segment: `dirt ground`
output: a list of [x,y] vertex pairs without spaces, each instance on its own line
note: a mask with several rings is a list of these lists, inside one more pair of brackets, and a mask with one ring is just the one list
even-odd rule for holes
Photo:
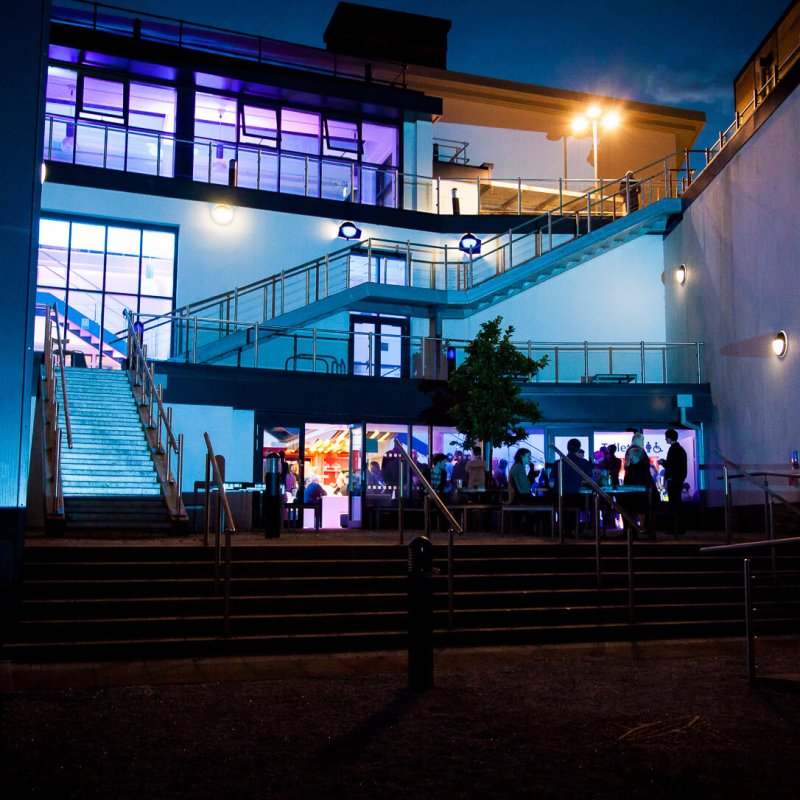
[[[278,670],[268,659],[262,662],[266,679],[173,684],[166,670],[143,670],[139,685],[20,691],[2,696],[0,792],[4,798],[303,798],[398,798],[689,798],[797,798],[800,791],[800,696],[795,685],[749,685],[741,643],[682,643],[650,645],[603,645],[445,652],[436,656],[435,688],[421,694],[409,691],[404,653],[376,661],[363,656],[313,657]],[[760,672],[800,672],[800,650],[796,639],[761,651]]]

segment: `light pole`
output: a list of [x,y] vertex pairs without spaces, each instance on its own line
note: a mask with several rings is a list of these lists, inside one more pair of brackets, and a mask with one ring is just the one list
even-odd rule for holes
[[600,123],[605,130],[612,130],[618,126],[620,121],[619,113],[612,110],[605,111],[598,105],[592,105],[582,114],[575,117],[573,121],[573,132],[581,133],[591,126],[593,143],[594,179],[597,186],[599,179],[599,141],[598,130]]

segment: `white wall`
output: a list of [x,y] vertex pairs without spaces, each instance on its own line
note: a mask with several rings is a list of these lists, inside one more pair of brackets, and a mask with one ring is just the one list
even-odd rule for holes
[[208,432],[216,455],[224,455],[226,465],[225,482],[248,482],[253,480],[253,461],[255,449],[255,435],[254,412],[202,405],[173,405],[173,430],[184,435],[184,464],[182,485],[183,491],[193,491],[194,481],[202,481],[205,477],[205,460],[207,452],[203,433]]
[[[344,247],[346,243],[337,237],[339,223],[348,218],[349,206],[342,204],[342,218],[325,218],[236,207],[233,222],[226,226],[218,226],[210,217],[211,203],[45,183],[43,195],[43,211],[82,214],[147,224],[175,225],[179,228],[178,255],[177,306],[193,302],[296,266]],[[458,244],[458,236],[445,236],[399,228],[368,225],[361,225],[364,239],[374,236],[402,242]]]
[[[433,137],[469,142],[467,153],[471,165],[477,166],[485,162],[494,164],[493,177],[499,179],[532,178],[543,178],[556,179],[565,175],[564,142],[562,137],[551,141],[544,132],[518,130],[452,123],[438,122],[433,129]],[[593,166],[587,161],[591,147],[591,137],[579,139],[568,137],[566,175],[570,178],[593,179]]]
[[459,338],[473,338],[483,321],[502,315],[504,326],[515,326],[514,340],[555,341],[660,342],[665,340],[665,333],[662,237],[653,235],[640,237],[463,320],[446,320],[446,335]]
[[[790,450],[800,448],[800,431],[797,424],[797,390],[800,383],[800,268],[800,227],[796,223],[800,146],[800,91],[795,91],[692,204],[665,243],[665,262],[669,269],[684,262],[687,266],[687,281],[681,288],[673,280],[667,281],[667,331],[671,338],[689,337],[705,340],[706,363],[715,405],[716,419],[707,441],[731,459],[745,465],[777,465],[788,469]],[[780,328],[789,334],[789,352],[781,361],[771,351],[771,339]]]

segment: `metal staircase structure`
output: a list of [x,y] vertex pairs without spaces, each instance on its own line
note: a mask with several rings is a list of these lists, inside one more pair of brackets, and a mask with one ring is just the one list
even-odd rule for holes
[[148,322],[148,331],[172,324],[172,360],[213,363],[272,338],[274,331],[301,328],[343,310],[374,310],[382,307],[389,313],[413,316],[430,307],[439,308],[441,317],[462,318],[574,268],[588,260],[640,236],[665,233],[682,212],[681,194],[691,182],[692,171],[680,166],[680,154],[674,154],[622,179],[602,182],[584,195],[561,203],[557,208],[482,242],[479,251],[462,252],[453,247],[372,238],[232,290],[183,307]]

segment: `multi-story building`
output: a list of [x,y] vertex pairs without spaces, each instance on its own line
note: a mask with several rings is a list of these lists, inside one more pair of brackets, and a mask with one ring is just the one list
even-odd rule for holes
[[796,8],[790,7],[736,80],[737,120],[712,151],[691,151],[705,120],[698,112],[458,73],[446,69],[448,21],[340,3],[318,49],[72,0],[19,6],[20,29],[9,49],[20,81],[5,87],[4,140],[16,156],[6,161],[7,286],[2,305],[9,324],[5,417],[10,420],[3,459],[7,554],[19,548],[27,500],[35,352],[43,347],[42,303],[54,308],[75,359],[100,369],[119,369],[127,357],[125,311],[143,324],[145,342],[185,440],[184,489],[203,477],[206,430],[226,457],[229,482],[260,482],[266,452],[280,450],[296,461],[300,479],[313,472],[332,485],[339,470],[350,474],[350,495],[340,509],[357,525],[369,500],[366,480],[355,483],[398,435],[424,459],[457,437],[444,417],[430,417],[426,381],[444,378],[448,349],[457,359],[482,322],[501,315],[520,347],[551,362],[524,389],[545,412],[528,441],[543,464],[568,437],[579,436],[589,453],[608,441],[626,447],[632,429],[643,429],[654,454],[664,448],[663,428],[677,426],[693,462],[687,491],[696,500],[710,492],[700,469],[712,447],[748,464],[784,463],[795,444],[788,405],[796,369],[793,346],[778,360],[770,346],[778,330],[794,337],[794,229],[785,222],[794,197]]

